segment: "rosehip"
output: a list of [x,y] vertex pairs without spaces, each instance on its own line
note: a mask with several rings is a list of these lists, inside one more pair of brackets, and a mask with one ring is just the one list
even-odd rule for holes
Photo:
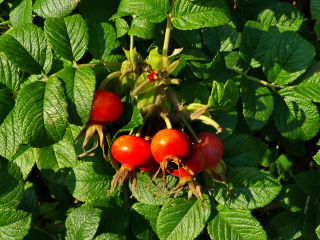
[[116,139],[113,143],[111,147],[111,154],[113,158],[122,164],[121,168],[117,172],[114,176],[111,184],[111,188],[110,192],[113,192],[118,183],[121,187],[126,179],[129,178],[132,186],[132,191],[134,192],[136,185],[136,178],[137,180],[136,172],[136,168],[142,166],[147,165],[151,157],[150,149],[150,145],[147,141],[142,138],[130,135],[123,135]]
[[154,173],[159,169],[159,164],[154,160],[152,156],[151,157],[147,163],[145,165],[137,167],[143,172]]
[[142,138],[130,135],[124,135],[119,137],[113,142],[113,143],[111,147],[111,153],[114,158],[124,166],[133,169],[139,166],[142,166],[146,164],[151,156],[150,149],[150,145],[147,141]]
[[121,116],[123,111],[123,107],[120,98],[115,94],[109,91],[105,90],[96,90],[94,94],[94,96],[92,104],[92,108],[89,122],[91,123],[102,124],[106,122],[113,122],[118,120]]
[[156,161],[160,164],[164,161],[176,158],[184,158],[188,155],[191,145],[189,138],[182,132],[175,129],[164,129],[157,132],[153,137],[151,144],[151,151],[152,155]]
[[[180,176],[179,173],[179,169],[175,169],[169,174],[179,177],[184,177],[193,176],[199,173],[204,170],[206,160],[204,155],[202,152],[195,148],[193,148],[189,156],[184,160],[183,161],[183,167],[180,168]],[[186,174],[186,172],[188,173],[190,174]]]
[[204,154],[206,160],[205,163],[205,169],[210,169],[214,167],[220,160],[222,158],[223,152],[223,145],[221,141],[215,134],[208,132],[199,132],[197,135],[199,142],[195,144],[195,147],[199,150]]
[[[99,137],[100,141],[100,145],[103,151],[103,155],[105,159],[107,159],[104,148],[104,140],[105,138],[103,128],[103,124],[106,122],[113,122],[119,119],[122,115],[123,109],[121,101],[119,97],[113,93],[105,90],[95,90],[94,95],[91,113],[89,121],[87,125],[80,133],[77,138],[77,139],[85,133],[85,138],[82,145],[83,153],[79,155],[80,157],[86,155],[95,149],[99,144],[96,138],[94,140],[94,147],[87,151],[86,152],[85,148],[90,139],[97,133]],[[117,163],[112,161],[113,166],[117,169]]]
[[[187,156],[191,147],[190,139],[183,133],[175,129],[164,129],[157,132],[153,137],[151,144],[151,153],[154,159],[160,164],[160,168],[162,171],[162,183],[165,177],[165,172],[168,170],[172,171],[172,163],[179,168],[181,164],[181,159]],[[155,176],[156,177],[159,172],[159,170]]]

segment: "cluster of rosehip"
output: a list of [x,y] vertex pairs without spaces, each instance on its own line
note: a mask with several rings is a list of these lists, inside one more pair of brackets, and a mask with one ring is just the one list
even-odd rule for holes
[[[132,135],[123,135],[115,139],[112,144],[110,150],[110,158],[112,164],[117,171],[113,178],[111,186],[110,192],[114,191],[117,185],[122,186],[125,180],[129,179],[131,183],[132,191],[136,189],[137,179],[136,171],[138,170],[152,174],[155,173],[154,178],[161,177],[163,183],[166,173],[179,177],[179,183],[170,193],[176,196],[185,185],[188,185],[188,195],[189,199],[193,193],[198,199],[202,199],[200,187],[194,180],[194,176],[200,172],[205,171],[210,174],[222,157],[223,149],[222,143],[216,135],[209,132],[201,132],[197,134],[197,138],[192,142],[185,133],[176,129],[168,128],[159,131],[147,139]],[[120,98],[114,93],[104,90],[96,90],[94,96],[92,109],[89,123],[86,129],[86,137],[82,147],[84,149],[90,138],[97,132],[100,137],[100,145],[104,151],[104,144],[103,127],[104,123],[117,121],[121,117],[123,110],[122,104]],[[122,163],[120,169],[118,163]],[[90,151],[85,151],[86,155]]]

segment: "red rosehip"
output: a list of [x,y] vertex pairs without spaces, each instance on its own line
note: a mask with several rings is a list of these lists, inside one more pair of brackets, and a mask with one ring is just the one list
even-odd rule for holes
[[135,191],[137,179],[136,172],[136,168],[147,165],[151,158],[150,145],[147,141],[142,138],[130,135],[124,135],[117,138],[113,143],[111,147],[111,154],[113,158],[122,164],[121,168],[115,174],[111,183],[111,188],[110,192],[113,192],[115,188],[119,182],[119,187],[123,185],[125,179],[129,178],[131,184],[131,188],[133,192]]
[[92,104],[92,108],[89,122],[92,123],[98,124],[102,124],[106,122],[113,122],[118,120],[121,116],[123,112],[123,107],[120,98],[115,94],[109,91],[105,90],[96,90],[94,94],[94,96]]
[[124,166],[131,169],[134,169],[139,166],[142,166],[148,163],[149,159],[151,156],[150,149],[150,145],[147,141],[142,138],[130,135],[124,135],[117,138],[113,143],[111,147],[111,153],[114,158]]
[[167,160],[179,158],[184,158],[188,155],[191,145],[189,138],[182,132],[175,129],[164,129],[157,132],[153,137],[151,144],[151,151],[152,155],[156,161],[160,164],[164,161]]
[[202,152],[206,159],[204,168],[206,169],[210,169],[214,167],[220,160],[222,158],[223,152],[223,144],[219,138],[214,134],[209,132],[199,132],[197,135],[199,142],[195,144],[195,148]]
[[151,156],[147,163],[142,166],[137,167],[143,172],[154,173],[159,169],[159,164],[154,160],[152,156]]

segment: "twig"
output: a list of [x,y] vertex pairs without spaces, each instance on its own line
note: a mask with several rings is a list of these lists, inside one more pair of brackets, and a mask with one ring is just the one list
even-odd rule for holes
[[121,72],[119,71],[115,71],[117,72],[114,72],[108,75],[101,83],[99,87],[99,89],[104,89],[109,82],[113,79],[115,78],[119,78],[121,76]]
[[205,116],[206,115],[202,115],[200,116],[196,119],[202,120],[202,121],[207,123],[212,126],[217,130],[216,134],[218,134],[222,132],[222,127],[215,121],[209,117]]
[[106,62],[102,62],[102,61],[100,62],[92,63],[82,64],[78,64],[78,67],[83,66],[94,66],[99,64],[103,64],[104,66],[117,67],[121,67],[121,63]]
[[132,34],[130,37],[130,61],[132,64],[134,66],[133,60],[134,62],[133,55],[133,49],[134,41],[134,37]]
[[195,141],[196,142],[198,142],[198,138],[196,134],[191,126],[187,120],[184,114],[181,110],[182,110],[182,105],[179,101],[175,94],[172,92],[170,88],[167,88],[166,92],[169,99],[172,103],[175,107],[176,106],[179,112],[180,117],[186,127]]
[[41,70],[41,74],[44,78],[44,82],[47,82],[49,77],[48,78],[47,74],[42,71]]
[[172,125],[170,120],[167,116],[167,114],[162,112],[161,114],[160,112],[160,116],[165,122],[167,129],[172,129]]
[[146,80],[143,82],[138,86],[137,86],[131,94],[132,96],[136,96],[149,82],[148,78],[147,80]]
[[294,88],[291,86],[283,86],[277,85],[274,83],[270,83],[264,80],[256,78],[238,70],[230,68],[227,67],[227,69],[239,74],[243,76],[249,80],[256,82],[263,85],[267,87],[269,87],[274,90],[277,88],[281,89],[290,88]]
[[168,50],[170,38],[171,26],[172,26],[171,17],[171,13],[169,13],[169,15],[167,17],[167,23],[166,28],[164,41],[162,54],[163,58],[163,67],[166,68],[168,64]]
[[7,21],[1,22],[0,25],[7,25],[11,22],[8,20]]

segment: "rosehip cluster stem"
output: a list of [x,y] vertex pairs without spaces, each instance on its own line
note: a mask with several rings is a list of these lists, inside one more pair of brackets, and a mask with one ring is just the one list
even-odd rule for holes
[[167,23],[166,28],[164,41],[163,48],[163,53],[162,51],[163,59],[163,67],[166,68],[167,68],[168,64],[168,50],[170,38],[170,34],[172,25],[171,18],[171,14],[170,12],[167,16]]

